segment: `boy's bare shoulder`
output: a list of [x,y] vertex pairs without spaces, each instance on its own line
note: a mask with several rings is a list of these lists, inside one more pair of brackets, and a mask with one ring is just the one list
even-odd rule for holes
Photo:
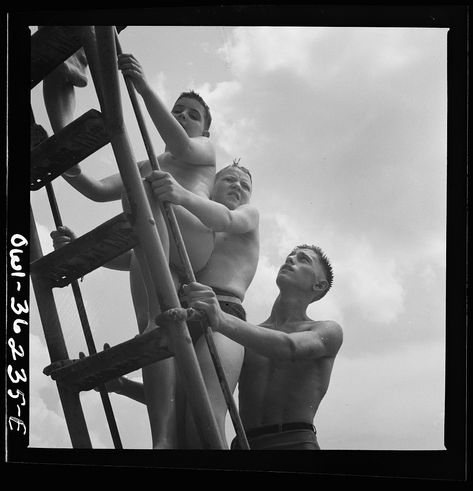
[[330,351],[336,353],[342,344],[343,342],[343,331],[341,326],[337,322],[330,320],[325,320],[323,321],[312,321],[311,330],[316,333],[323,340],[325,345],[330,348]]
[[342,327],[336,321],[330,320],[324,320],[322,321],[311,321],[311,329],[313,330],[317,330],[330,332],[338,335],[343,333]]

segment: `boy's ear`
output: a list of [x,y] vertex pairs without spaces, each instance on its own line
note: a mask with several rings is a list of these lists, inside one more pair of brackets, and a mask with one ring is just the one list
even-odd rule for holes
[[317,291],[318,290],[323,291],[328,287],[328,283],[326,280],[322,280],[312,286],[313,291]]
[[210,134],[208,130],[204,130],[203,132],[203,136],[208,137],[210,136]]

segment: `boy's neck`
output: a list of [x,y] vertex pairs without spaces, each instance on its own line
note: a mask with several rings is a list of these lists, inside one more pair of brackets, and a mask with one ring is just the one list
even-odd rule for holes
[[284,295],[280,292],[273,306],[270,317],[268,321],[276,326],[291,322],[298,322],[310,320],[307,315],[306,312],[308,305],[307,301],[297,296]]

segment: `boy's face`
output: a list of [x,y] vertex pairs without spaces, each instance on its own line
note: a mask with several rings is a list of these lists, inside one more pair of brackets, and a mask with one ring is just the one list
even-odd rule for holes
[[246,204],[250,201],[252,189],[251,179],[246,173],[236,168],[230,168],[217,178],[214,184],[212,199],[215,201],[224,205],[231,210],[236,208],[241,205]]
[[203,135],[205,128],[205,112],[203,106],[196,100],[188,97],[184,97],[177,100],[171,112],[175,118],[184,129],[189,137],[191,138]]
[[301,248],[292,252],[287,256],[286,260],[279,270],[276,282],[280,287],[285,284],[297,284],[299,288],[310,291],[313,285],[318,282],[318,279],[324,277],[321,267],[319,258],[316,252],[311,249]]

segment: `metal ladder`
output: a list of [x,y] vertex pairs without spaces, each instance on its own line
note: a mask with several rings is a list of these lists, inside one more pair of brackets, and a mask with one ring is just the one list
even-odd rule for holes
[[[43,128],[35,122],[31,112],[31,192],[46,187],[56,227],[63,225],[51,182],[68,169],[109,143],[112,147],[130,205],[131,213],[121,213],[62,248],[44,256],[41,249],[33,212],[30,207],[31,278],[51,362],[61,362],[59,368],[45,371],[56,382],[73,448],[92,448],[78,392],[98,387],[115,447],[122,447],[105,382],[160,360],[174,356],[180,371],[198,433],[204,448],[223,449],[225,445],[219,432],[192,341],[202,333],[205,337],[241,448],[249,448],[241,422],[212,338],[212,330],[202,318],[200,331],[190,330],[186,322],[172,314],[180,304],[154,219],[149,194],[140,176],[129,141],[122,114],[118,72],[116,65],[117,53],[121,52],[118,35],[124,26],[49,26],[41,29],[31,36],[31,88],[35,87],[56,67],[80,48],[84,48],[102,112],[92,109],[49,138]],[[162,311],[163,327],[137,336],[101,352],[97,352],[77,280],[139,244],[142,249]],[[90,356],[76,360],[69,360],[52,289],[71,284]],[[178,250],[188,281],[195,281],[171,203],[162,203],[163,215]],[[125,78],[126,83],[152,167],[159,169],[132,83]]]

